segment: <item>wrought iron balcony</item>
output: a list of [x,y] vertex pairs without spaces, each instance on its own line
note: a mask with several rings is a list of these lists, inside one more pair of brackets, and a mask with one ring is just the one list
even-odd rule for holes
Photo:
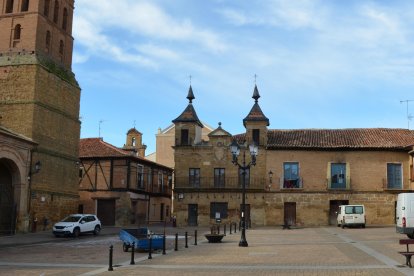
[[[242,189],[243,179],[238,177],[179,177],[175,177],[175,182],[174,189],[181,189],[204,190],[235,190]],[[266,185],[266,177],[250,177],[250,179],[246,179],[245,185],[247,190],[264,190]]]

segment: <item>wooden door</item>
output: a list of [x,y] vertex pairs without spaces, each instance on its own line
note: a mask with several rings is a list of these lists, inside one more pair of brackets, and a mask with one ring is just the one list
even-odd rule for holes
[[286,224],[286,222],[288,226],[296,225],[296,202],[285,202],[284,205],[284,224]]
[[15,225],[15,211],[13,199],[13,193],[12,176],[8,168],[0,162],[0,235],[6,235],[14,233]]
[[103,226],[111,226],[115,225],[115,199],[99,199],[97,203],[97,215],[101,222]]
[[188,226],[197,226],[198,224],[197,217],[198,219],[198,204],[188,204]]

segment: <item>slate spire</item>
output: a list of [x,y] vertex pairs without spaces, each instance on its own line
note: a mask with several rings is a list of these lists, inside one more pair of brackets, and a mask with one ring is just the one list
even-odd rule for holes
[[259,100],[260,96],[258,89],[256,84],[255,86],[252,98],[256,101],[255,102],[252,108],[249,113],[243,120],[244,127],[245,125],[246,127],[246,122],[252,121],[259,122],[257,121],[262,121],[266,123],[266,126],[269,126],[269,119],[265,116],[260,107],[258,103],[258,98]]
[[195,99],[193,91],[191,85],[190,85],[187,97],[186,97],[189,101],[189,103],[185,110],[181,113],[182,114],[172,121],[173,123],[184,122],[190,122],[195,123],[201,127],[203,128],[204,127],[197,115],[192,103],[192,100]]

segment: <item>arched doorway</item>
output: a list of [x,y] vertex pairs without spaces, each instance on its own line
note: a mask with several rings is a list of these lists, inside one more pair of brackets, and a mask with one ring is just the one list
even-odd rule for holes
[[0,235],[6,235],[13,234],[15,229],[16,208],[15,207],[14,200],[13,183],[12,174],[6,162],[0,159]]

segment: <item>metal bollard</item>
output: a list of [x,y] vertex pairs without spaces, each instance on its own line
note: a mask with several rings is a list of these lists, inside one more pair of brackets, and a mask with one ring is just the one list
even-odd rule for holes
[[152,235],[150,235],[149,238],[149,252],[148,259],[152,259]]
[[135,246],[135,242],[133,242],[132,245],[131,254],[131,258],[130,265],[134,265],[135,263],[134,258]]
[[226,224],[224,224],[224,236],[226,236]]
[[218,225],[217,228],[217,234],[220,234],[220,225]]
[[108,271],[113,271],[112,261],[113,255],[113,245],[111,245],[109,249],[109,266]]
[[188,248],[188,232],[185,232],[185,248]]
[[195,230],[195,241],[194,245],[197,245],[197,230]]
[[234,223],[234,233],[237,233],[237,223]]
[[175,246],[174,250],[177,251],[178,251],[178,233],[176,233],[175,236]]
[[230,223],[229,227],[230,225],[230,236],[232,233],[232,223]]
[[162,254],[165,255],[166,253],[166,236],[164,231],[163,238],[163,250]]

